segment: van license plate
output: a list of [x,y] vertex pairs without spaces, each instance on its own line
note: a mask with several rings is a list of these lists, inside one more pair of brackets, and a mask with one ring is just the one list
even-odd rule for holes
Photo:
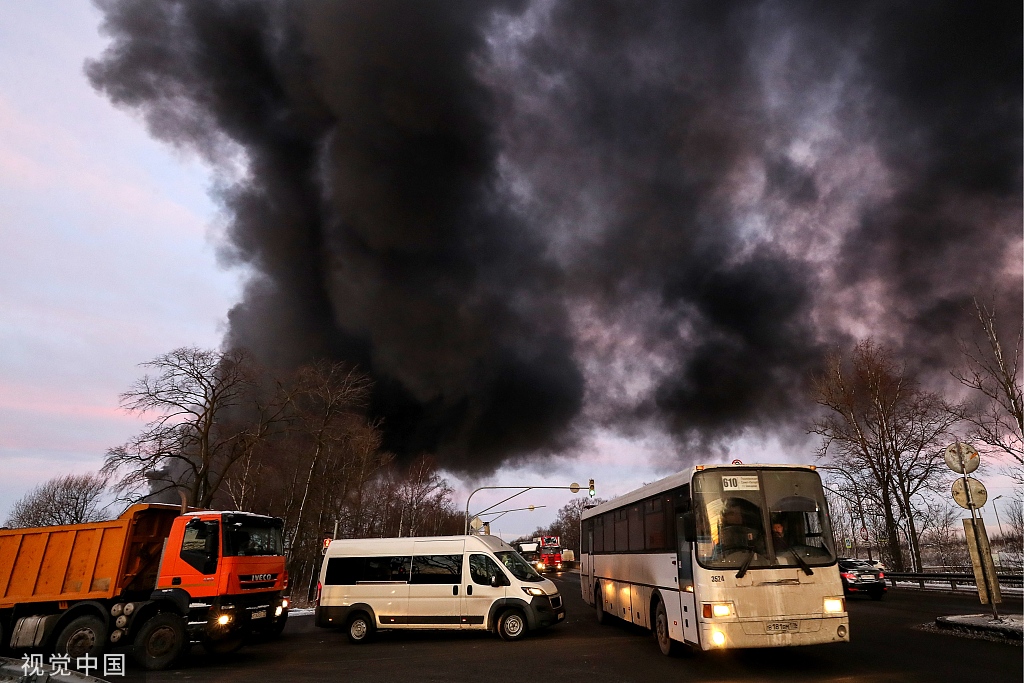
[[772,633],[781,632],[795,632],[799,631],[799,622],[770,622],[766,624],[766,632]]
[[267,614],[267,610],[261,610],[255,611],[251,614],[251,619],[257,619],[266,618]]

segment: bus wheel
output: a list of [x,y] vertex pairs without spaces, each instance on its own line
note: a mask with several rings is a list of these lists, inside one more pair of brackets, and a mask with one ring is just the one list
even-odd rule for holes
[[140,666],[147,670],[160,670],[169,666],[185,653],[187,640],[182,618],[173,614],[163,613],[157,615],[145,622],[139,630],[133,642],[133,657]]
[[348,626],[348,639],[354,644],[359,644],[367,642],[373,638],[375,627],[370,617],[364,612],[357,612],[350,620]]
[[498,633],[503,640],[510,641],[519,640],[525,636],[527,629],[526,621],[522,613],[516,609],[511,609],[504,612],[501,616],[498,623]]
[[95,616],[82,616],[72,620],[60,633],[55,642],[54,650],[57,654],[70,656],[74,658],[89,656],[100,657],[106,643],[107,632],[103,622]]
[[599,584],[595,589],[595,613],[598,624],[603,624],[608,620],[608,616],[603,608],[603,596]]
[[667,613],[663,602],[658,600],[655,612],[655,619],[654,634],[660,650],[663,655],[670,656],[676,653],[676,647],[674,642],[670,637]]

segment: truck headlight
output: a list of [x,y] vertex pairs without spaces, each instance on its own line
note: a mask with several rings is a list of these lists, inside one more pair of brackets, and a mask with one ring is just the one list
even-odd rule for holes
[[838,613],[845,612],[845,600],[841,597],[833,597],[831,598],[825,598],[823,602],[824,613]]
[[278,606],[275,611],[275,617],[279,617],[282,615],[283,611],[283,606]]
[[542,589],[534,587],[522,587],[522,590],[529,595],[534,596],[541,596],[546,595]]
[[217,623],[222,626],[227,625],[231,620],[231,615],[227,614],[221,614],[217,619]]
[[283,598],[281,602],[281,607],[286,610],[289,606],[289,601],[287,598]]

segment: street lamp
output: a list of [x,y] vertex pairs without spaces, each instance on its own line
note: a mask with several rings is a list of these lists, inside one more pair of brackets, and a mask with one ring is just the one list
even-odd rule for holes
[[579,493],[580,487],[578,483],[574,482],[568,486],[490,486],[480,487],[471,492],[467,500],[465,514],[465,534],[468,535],[470,526],[470,502],[473,496],[476,493],[482,490],[498,490],[523,489],[516,493],[483,510],[479,511],[474,517],[478,518],[479,516],[520,495],[530,490],[539,489],[568,489],[574,494]]
[[998,513],[998,508],[996,502],[999,498],[1003,497],[1001,493],[1000,495],[992,499],[993,509],[994,507],[995,514],[997,521],[997,528],[1001,537],[1002,531]]

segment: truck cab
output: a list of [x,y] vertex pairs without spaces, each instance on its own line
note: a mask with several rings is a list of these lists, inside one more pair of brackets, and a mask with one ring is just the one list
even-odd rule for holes
[[175,519],[165,546],[156,587],[158,593],[169,595],[180,593],[188,596],[190,635],[211,649],[230,650],[241,644],[240,640],[248,633],[279,633],[287,617],[288,601],[282,596],[287,587],[281,519],[240,512],[201,511],[188,513]]

